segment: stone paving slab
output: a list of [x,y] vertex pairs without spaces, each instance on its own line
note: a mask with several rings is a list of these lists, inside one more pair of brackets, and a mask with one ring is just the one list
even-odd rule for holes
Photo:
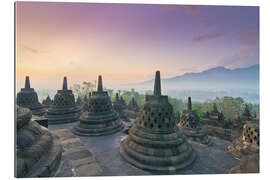
[[[122,132],[117,133],[105,136],[93,137],[85,137],[75,136],[71,138],[80,139],[80,143],[84,145],[89,151],[93,153],[93,157],[95,158],[96,162],[102,170],[98,175],[105,176],[115,176],[138,175],[150,175],[154,174],[137,168],[131,165],[121,158],[119,151],[120,142],[122,138],[126,136],[126,134]],[[233,167],[239,165],[239,160],[233,158],[230,153],[226,152],[226,148],[231,142],[224,140],[209,136],[213,142],[213,145],[209,147],[210,146],[205,145],[195,142],[189,141],[196,152],[197,152],[198,156],[193,165],[184,170],[177,173],[178,174],[222,174],[227,173]],[[90,168],[90,167],[91,166],[86,167],[83,165],[74,172],[74,174],[79,173],[83,176],[92,176],[90,172],[86,172],[86,168]],[[72,124],[53,125],[49,125],[49,129],[65,128],[70,130],[76,123],[70,123]],[[74,164],[70,163],[65,166],[73,166]],[[81,162],[87,161],[80,157]],[[78,147],[77,141],[73,141]],[[97,167],[93,166],[91,168],[95,169]],[[73,160],[73,163],[76,163],[77,162]],[[74,150],[71,151],[75,152]]]
[[52,133],[57,135],[60,139],[63,149],[62,158],[60,166],[56,174],[57,177],[68,177],[75,176],[79,177],[84,176],[95,176],[100,175],[102,174],[102,170],[101,168],[96,161],[93,155],[87,148],[80,140],[81,139],[72,134],[70,130],[69,129],[61,128],[62,129],[57,129],[51,130]]

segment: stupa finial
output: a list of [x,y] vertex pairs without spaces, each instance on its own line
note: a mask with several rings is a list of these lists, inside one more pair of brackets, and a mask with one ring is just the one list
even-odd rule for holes
[[118,101],[119,100],[119,96],[117,92],[116,95],[115,99]]
[[191,97],[188,97],[188,110],[191,111],[192,110],[192,106]]
[[157,96],[161,96],[161,84],[160,75],[160,71],[156,71],[155,79],[154,90],[154,95]]
[[26,76],[25,81],[25,88],[28,88],[29,90],[30,86],[30,81],[29,76]]
[[63,82],[63,90],[67,90],[68,89],[67,86],[67,77],[64,77]]
[[102,77],[100,74],[98,77],[98,86],[97,90],[98,92],[102,92],[103,90],[102,81]]
[[213,111],[215,112],[219,111],[217,109],[216,103],[214,103],[213,106]]

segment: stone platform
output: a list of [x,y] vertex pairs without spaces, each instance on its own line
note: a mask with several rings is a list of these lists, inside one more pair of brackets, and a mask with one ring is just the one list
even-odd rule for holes
[[51,131],[51,132],[59,137],[63,148],[62,159],[59,167],[57,172],[56,172],[55,176],[60,177],[72,177],[93,176],[102,175],[102,171],[100,167],[97,163],[93,155],[87,148],[80,140],[81,139],[72,134],[70,130],[63,128],[59,128],[61,129],[56,129]]
[[[53,132],[56,132],[62,141],[64,150],[61,164],[56,176],[60,177],[81,176],[119,176],[142,175],[150,175],[155,174],[137,168],[131,165],[121,158],[119,150],[121,139],[127,135],[121,131],[112,135],[92,137],[76,136],[71,133],[71,130],[75,123],[71,123],[69,124],[65,124],[49,125],[49,129]],[[221,174],[228,173],[232,167],[239,165],[239,161],[231,156],[231,154],[226,151],[226,147],[231,143],[228,141],[209,136],[214,144],[210,147],[196,142],[188,141],[199,156],[192,166],[184,170],[177,173],[178,174]],[[84,160],[90,163],[92,158],[96,160],[91,163],[84,165]],[[77,167],[76,162],[82,162],[83,165]],[[72,171],[72,169],[76,169],[76,166],[78,170]],[[92,170],[87,170],[89,168]]]

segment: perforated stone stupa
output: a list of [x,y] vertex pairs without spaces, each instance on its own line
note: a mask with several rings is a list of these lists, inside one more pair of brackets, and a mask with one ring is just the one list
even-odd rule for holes
[[243,127],[242,135],[238,138],[229,146],[228,145],[228,150],[235,156],[239,158],[243,156],[258,152],[259,152],[259,121],[257,120],[252,120],[254,121],[249,121],[244,124]]
[[139,110],[139,106],[138,106],[137,102],[136,102],[134,97],[133,96],[127,107],[128,109],[133,111],[138,112]]
[[42,127],[35,121],[31,120],[32,114],[30,109],[17,106],[16,107],[17,116],[16,120],[17,126],[16,151],[16,156],[15,173],[16,177],[46,177],[53,176],[57,170],[61,160],[62,152],[62,147],[58,138],[58,137],[50,133],[47,128]]
[[192,110],[192,106],[191,97],[188,97],[188,105],[187,109],[183,111],[180,117],[180,122],[179,120],[178,127],[183,131],[187,138],[194,141],[199,142],[203,144],[211,145],[212,143],[205,131],[201,126],[200,123],[200,119],[196,112]]
[[245,105],[245,108],[243,112],[239,117],[238,115],[235,119],[235,123],[236,121],[237,125],[241,127],[240,129],[242,130],[243,125],[248,121],[252,121],[254,118],[252,117],[250,112],[248,108],[248,105]]
[[46,115],[44,116],[48,118],[49,125],[50,124],[55,124],[68,123],[73,122],[78,120],[81,114],[81,110],[75,103],[75,99],[72,90],[68,90],[67,82],[67,78],[65,77],[64,76],[63,84],[63,88],[62,90],[58,90],[56,95],[54,97],[53,103],[48,109],[48,111]]
[[216,104],[216,103],[213,104],[213,108],[209,113],[207,110],[206,115],[202,120],[201,123],[203,124],[217,126],[224,127],[225,125],[224,117],[222,113],[218,111]]
[[126,102],[121,95],[120,100],[120,102],[123,108],[123,109],[127,108],[127,106]]
[[73,127],[72,132],[77,135],[82,136],[97,136],[110,134],[115,133],[119,131],[123,128],[123,124],[118,115],[115,111],[112,106],[111,100],[106,91],[103,91],[102,82],[102,78],[100,75],[98,78],[98,86],[97,91],[92,92],[92,94],[89,100],[88,109],[88,111],[84,112],[80,119],[80,121]]
[[25,83],[25,87],[20,89],[22,90],[18,93],[17,94],[17,104],[20,106],[25,107],[30,109],[34,115],[40,116],[44,115],[44,114],[46,111],[43,105],[39,102],[37,93],[35,92],[34,88],[31,88],[30,85],[30,81],[29,76],[26,76]]
[[116,93],[115,100],[113,103],[113,107],[114,109],[118,114],[120,118],[121,119],[125,121],[128,121],[128,118],[124,110],[124,106],[122,101],[120,99],[118,93]]
[[234,157],[239,158],[240,158],[240,165],[235,167],[230,170],[230,173],[258,173],[259,171],[259,152],[260,142],[259,138],[260,134],[259,129],[259,121],[257,120],[251,120],[253,121],[249,121],[244,124],[243,129],[242,136],[241,136],[234,141],[229,147],[228,145],[228,151],[231,152]]
[[196,154],[181,131],[177,126],[174,118],[173,117],[173,107],[168,101],[168,96],[161,95],[160,71],[156,71],[154,90],[154,95],[146,95],[145,103],[141,107],[138,118],[129,131],[129,134],[121,141],[120,148],[120,154],[129,163],[139,168],[159,173],[172,174],[192,164],[196,158]]
[[49,95],[48,95],[46,99],[42,101],[42,105],[43,104],[45,108],[49,108],[50,104],[51,106],[53,102],[51,99]]

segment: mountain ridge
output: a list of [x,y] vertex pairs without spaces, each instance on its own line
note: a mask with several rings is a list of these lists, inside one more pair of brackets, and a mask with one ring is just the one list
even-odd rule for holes
[[[222,66],[212,68],[196,73],[187,73],[170,78],[161,79],[163,85],[163,89],[169,90],[176,89],[202,89],[200,90],[209,89],[225,89],[223,90],[232,89],[237,89],[241,88],[246,89],[259,89],[259,63],[251,66],[243,68],[228,69]],[[144,88],[151,88],[154,79],[142,82],[133,84],[135,87]]]

